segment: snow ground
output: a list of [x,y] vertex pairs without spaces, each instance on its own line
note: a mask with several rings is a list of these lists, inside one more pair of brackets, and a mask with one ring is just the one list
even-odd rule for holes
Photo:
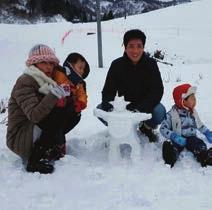
[[[141,160],[131,165],[125,164],[116,165],[107,161],[108,149],[104,147],[104,142],[109,139],[107,130],[93,115],[93,110],[101,100],[101,92],[106,74],[112,60],[123,54],[122,38],[125,31],[132,28],[139,28],[145,31],[147,38],[146,50],[152,53],[159,48],[165,53],[165,61],[175,64],[170,66],[159,63],[160,70],[164,81],[165,91],[162,102],[168,110],[173,103],[171,94],[173,87],[180,83],[188,82],[198,87],[198,100],[197,109],[201,118],[209,128],[212,128],[210,86],[212,79],[212,30],[211,26],[212,18],[211,12],[212,2],[208,0],[203,0],[138,15],[129,17],[125,20],[122,18],[102,23],[104,68],[98,69],[97,44],[96,34],[90,35],[86,33],[96,31],[96,23],[83,24],[59,23],[28,25],[12,25],[0,24],[0,59],[1,63],[0,80],[1,99],[8,98],[12,87],[16,79],[23,71],[28,51],[35,43],[44,43],[55,49],[58,56],[62,62],[68,53],[75,51],[82,53],[89,61],[91,68],[91,72],[87,80],[89,100],[88,109],[83,112],[82,119],[76,128],[67,135],[68,155],[55,163],[56,172],[51,175],[42,175],[38,173],[26,173],[19,158],[6,148],[6,124],[0,124],[0,206],[1,210],[37,210],[56,209],[67,210],[161,210],[167,209],[178,210],[210,210],[212,205],[212,178],[212,167],[203,168],[195,161],[190,153],[184,151],[173,169],[164,165],[161,155],[161,143],[151,144],[144,139],[141,146],[142,150]],[[71,34],[66,39],[62,46],[61,39],[65,32],[71,30]],[[7,114],[0,114],[0,121],[5,118]]]

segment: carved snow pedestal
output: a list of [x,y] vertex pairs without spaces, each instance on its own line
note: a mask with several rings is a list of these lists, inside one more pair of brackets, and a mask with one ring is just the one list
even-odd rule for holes
[[136,112],[131,112],[125,109],[128,102],[124,101],[124,97],[120,97],[116,96],[114,101],[110,103],[113,104],[114,108],[112,112],[107,112],[100,109],[94,109],[94,115],[105,120],[108,124],[108,129],[110,142],[109,155],[109,161],[116,162],[120,162],[121,158],[120,149],[119,145],[124,144],[128,144],[131,146],[132,150],[131,155],[131,159],[132,161],[140,159],[140,150],[141,148],[140,141],[139,137],[137,133],[138,123],[142,121],[144,121],[151,118],[151,114],[142,113]]

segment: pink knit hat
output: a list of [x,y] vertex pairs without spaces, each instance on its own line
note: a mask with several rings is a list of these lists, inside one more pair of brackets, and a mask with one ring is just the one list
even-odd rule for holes
[[44,62],[52,62],[56,64],[59,64],[59,60],[56,56],[53,50],[49,47],[45,45],[41,44],[38,44],[33,47],[32,48],[29,53],[28,58],[26,62],[26,65],[29,66],[37,63]]

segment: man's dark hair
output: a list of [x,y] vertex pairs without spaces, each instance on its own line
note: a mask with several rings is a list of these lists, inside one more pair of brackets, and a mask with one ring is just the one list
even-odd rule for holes
[[125,48],[126,48],[129,41],[135,39],[140,39],[142,41],[143,45],[144,46],[145,46],[146,38],[145,33],[138,29],[133,29],[128,31],[124,34],[123,41]]

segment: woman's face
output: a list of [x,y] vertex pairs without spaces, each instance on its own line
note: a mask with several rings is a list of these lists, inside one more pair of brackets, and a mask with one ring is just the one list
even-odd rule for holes
[[45,74],[49,77],[52,77],[53,70],[55,66],[55,64],[51,62],[42,62],[35,64],[36,67]]

